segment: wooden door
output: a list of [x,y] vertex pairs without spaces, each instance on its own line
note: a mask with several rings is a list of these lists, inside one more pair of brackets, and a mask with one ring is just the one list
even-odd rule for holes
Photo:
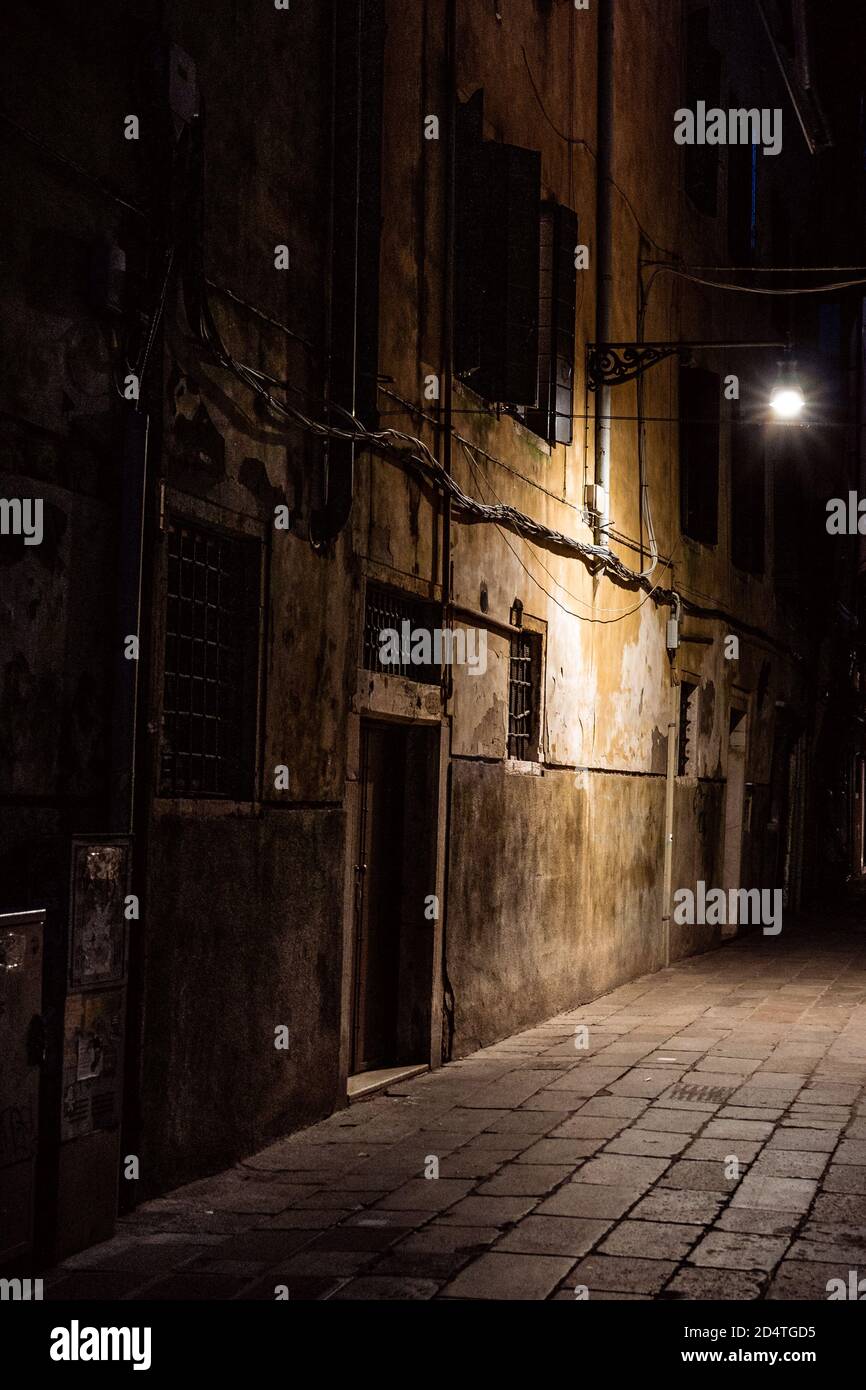
[[402,896],[405,781],[405,732],[401,727],[365,721],[362,725],[361,764],[361,807],[358,850],[355,937],[355,962],[352,1073],[356,1074],[396,1063]]

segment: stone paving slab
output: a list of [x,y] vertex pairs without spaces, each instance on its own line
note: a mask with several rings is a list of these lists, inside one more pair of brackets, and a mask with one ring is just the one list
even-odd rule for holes
[[[119,1222],[116,1236],[45,1273],[45,1298],[273,1299],[279,1284],[300,1300],[574,1300],[576,1287],[599,1299],[754,1300],[827,1298],[828,1283],[866,1265],[866,939],[841,924],[821,923],[814,936],[749,937],[632,983],[431,1074],[413,1078],[270,1146],[237,1166],[145,1204]],[[578,1023],[589,1029],[586,1050],[573,1046]]]

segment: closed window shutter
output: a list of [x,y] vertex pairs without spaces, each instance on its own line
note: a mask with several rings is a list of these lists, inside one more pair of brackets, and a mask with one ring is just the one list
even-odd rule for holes
[[508,404],[535,406],[537,399],[539,328],[539,228],[541,157],[538,152],[490,142],[484,146],[488,165],[488,219],[490,256],[484,308],[485,328],[480,376],[481,390],[488,398]]
[[479,90],[471,99],[458,107],[457,122],[455,237],[455,286],[454,365],[457,375],[471,384],[482,364],[482,307],[485,290],[486,262],[485,249],[486,227],[485,202],[486,192],[482,159],[483,91]]
[[575,251],[578,235],[578,222],[574,211],[554,203],[547,203],[542,207],[540,229],[539,353],[538,362],[538,408],[527,413],[526,424],[549,442],[571,443],[573,435],[573,399],[575,340],[576,287]]
[[536,406],[538,385],[539,229],[541,159],[539,152],[480,139],[480,93],[460,111],[458,133],[458,203],[456,217],[456,258],[455,369],[462,379],[489,400],[511,405]]

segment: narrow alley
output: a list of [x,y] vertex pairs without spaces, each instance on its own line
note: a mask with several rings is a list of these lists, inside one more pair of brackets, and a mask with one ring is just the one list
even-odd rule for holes
[[117,1237],[74,1256],[45,1277],[48,1299],[543,1299],[824,1300],[866,1260],[866,930],[851,916],[768,939],[756,934],[616,989],[598,1000],[349,1108],[268,1148],[236,1167],[144,1205],[119,1224]]

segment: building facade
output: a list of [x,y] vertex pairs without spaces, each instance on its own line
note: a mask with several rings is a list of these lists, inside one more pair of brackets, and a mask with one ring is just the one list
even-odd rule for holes
[[[837,544],[826,528],[826,500],[856,488],[862,472],[862,292],[762,293],[855,278],[790,270],[862,261],[862,116],[822,80],[857,45],[802,5],[668,0],[351,0],[284,6],[253,0],[207,13],[185,0],[32,7],[6,19],[5,210],[3,497],[43,501],[43,537],[4,536],[0,912],[45,909],[41,1039],[25,1060],[39,1071],[38,1098],[4,1159],[38,1195],[37,1250],[54,1258],[106,1235],[118,1208],[225,1165],[345,1104],[381,1073],[442,1064],[762,922],[682,921],[680,890],[779,890],[787,925],[813,892],[862,864],[862,750],[850,714],[857,701],[856,540]],[[762,139],[677,143],[679,111],[764,112]],[[768,422],[767,400],[793,358],[808,399],[808,428]],[[827,874],[828,836],[839,819],[839,873]],[[846,208],[826,196],[841,171],[851,174]]]

